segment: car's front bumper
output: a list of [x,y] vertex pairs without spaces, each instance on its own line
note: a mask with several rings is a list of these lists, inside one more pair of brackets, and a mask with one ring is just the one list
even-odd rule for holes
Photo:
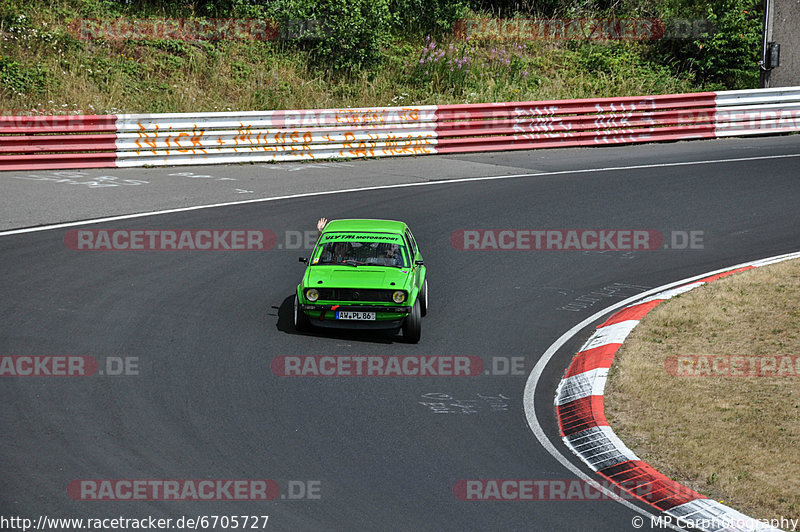
[[352,304],[302,304],[301,309],[307,311],[352,311],[375,312],[380,312],[398,314],[407,314],[413,310],[411,306],[368,305]]
[[[350,304],[302,304],[299,308],[307,314],[312,324],[324,327],[354,329],[395,329],[401,327],[405,318],[412,310],[411,306],[388,305]],[[376,320],[337,320],[336,311],[347,311],[376,312]]]

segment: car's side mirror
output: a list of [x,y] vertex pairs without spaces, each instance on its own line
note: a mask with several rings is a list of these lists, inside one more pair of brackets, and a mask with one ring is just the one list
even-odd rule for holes
[[416,260],[415,263],[417,265],[424,265],[424,261],[422,260]]
[[308,263],[308,258],[304,257],[299,257],[299,262],[304,263]]

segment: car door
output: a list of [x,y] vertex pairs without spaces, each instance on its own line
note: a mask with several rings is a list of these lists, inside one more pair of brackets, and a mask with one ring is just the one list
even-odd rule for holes
[[406,228],[405,233],[405,237],[411,257],[411,265],[414,276],[414,283],[418,290],[421,290],[425,277],[425,266],[416,264],[416,260],[423,260],[421,253],[413,236],[410,230]]

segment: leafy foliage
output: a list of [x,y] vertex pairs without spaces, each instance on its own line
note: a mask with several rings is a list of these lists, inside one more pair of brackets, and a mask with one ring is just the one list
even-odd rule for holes
[[758,62],[761,50],[763,8],[758,0],[679,0],[665,5],[663,19],[677,18],[705,20],[712,30],[698,38],[679,40],[665,40],[658,43],[652,48],[654,60],[672,65],[674,71],[693,71],[698,82],[710,89],[737,89],[754,88],[758,86],[759,71]]
[[455,21],[467,15],[470,2],[466,0],[391,0],[389,6],[391,13],[393,27],[401,32],[420,33],[430,32],[437,34],[451,30]]
[[757,64],[760,56],[761,40],[761,17],[757,10],[759,6],[752,0],[722,0],[707,7],[707,18],[717,30],[706,40],[694,41],[698,53],[694,63],[702,79],[733,89],[744,88],[753,88],[758,86],[759,71]]
[[390,15],[388,0],[278,0],[267,6],[270,12],[284,27],[306,29],[298,34],[282,36],[296,39],[301,47],[309,50],[316,63],[336,71],[346,70],[350,71],[378,62],[381,56],[382,48],[389,39]]
[[48,75],[46,68],[39,66],[27,66],[5,57],[0,57],[0,82],[9,88],[14,94],[23,95],[30,93],[37,94],[43,91],[46,84]]
[[[50,112],[138,111],[146,112],[333,107],[337,106],[408,105],[632,95],[753,87],[757,86],[761,15],[757,0],[504,0],[500,2],[477,0],[105,0],[0,0],[0,97],[7,107],[46,109]],[[717,27],[709,36],[648,42],[461,40],[450,32],[454,22],[460,18],[490,17],[649,17],[709,21]],[[281,34],[278,40],[260,41],[242,40],[194,41],[175,38],[145,39],[85,39],[68,28],[78,17],[145,19],[160,17],[262,18],[280,21]]]

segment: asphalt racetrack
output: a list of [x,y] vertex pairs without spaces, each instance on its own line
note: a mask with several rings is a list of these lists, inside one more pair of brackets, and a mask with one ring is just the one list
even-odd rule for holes
[[[572,149],[298,165],[261,165],[92,171],[58,176],[54,172],[0,173],[4,229],[147,211],[377,185],[415,185],[300,197],[161,214],[80,226],[84,229],[166,230],[259,229],[275,233],[278,243],[269,251],[77,251],[64,244],[71,226],[0,235],[0,356],[87,356],[99,361],[98,374],[82,377],[0,377],[0,463],[3,469],[0,508],[4,516],[86,518],[269,515],[267,530],[631,530],[636,511],[612,500],[464,501],[453,493],[458,481],[469,479],[524,479],[567,482],[576,477],[538,443],[527,423],[522,401],[527,376],[540,356],[563,332],[604,307],[662,284],[750,260],[800,249],[800,137],[795,136],[592,149]],[[297,335],[292,326],[291,299],[303,270],[294,236],[313,229],[319,218],[389,218],[408,222],[424,254],[430,282],[430,308],[417,346],[387,334],[320,331]],[[270,368],[274,357],[299,355],[480,356],[488,373],[465,377],[282,377]],[[82,479],[269,479],[281,488],[275,500],[83,500],[67,487]],[[462,250],[450,240],[455,232],[477,230],[649,230],[661,234],[664,244],[653,250]],[[553,358],[533,396],[537,415],[555,447],[572,459],[559,437],[553,407],[555,388],[572,355],[592,331],[587,329]],[[144,181],[135,185],[96,187],[84,184],[99,176],[114,177],[94,182]],[[695,246],[683,245],[688,234],[695,234]]]

